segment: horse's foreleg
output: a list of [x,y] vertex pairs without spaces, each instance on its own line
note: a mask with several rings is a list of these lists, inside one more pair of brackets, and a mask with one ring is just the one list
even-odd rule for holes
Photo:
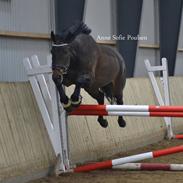
[[82,100],[82,98],[80,94],[81,90],[81,88],[78,84],[77,86],[76,84],[75,89],[72,95],[71,96],[71,103],[73,107],[77,107],[81,104]]
[[[125,127],[126,125],[126,123],[122,116],[119,116],[118,119],[118,123],[120,127]],[[116,95],[117,104],[119,105],[123,105],[123,96],[121,95],[117,96]]]
[[[104,116],[98,116],[98,121],[102,127],[106,128],[108,125],[108,121],[107,120],[102,117]],[[104,93],[100,92],[99,93],[97,97],[96,97],[98,104],[103,105],[104,103]]]
[[56,76],[58,77],[52,77],[53,80],[59,93],[60,98],[60,102],[61,102],[63,107],[67,112],[71,112],[72,111],[72,107],[71,102],[65,93],[65,92],[63,88],[61,80],[61,76]]
[[[86,89],[85,87],[85,91],[93,98],[97,100],[98,104],[103,105],[104,103],[104,93],[97,90],[96,89],[95,87],[91,88]],[[102,117],[104,116],[99,115],[97,120],[102,127],[105,128],[109,125],[108,124],[107,120]]]

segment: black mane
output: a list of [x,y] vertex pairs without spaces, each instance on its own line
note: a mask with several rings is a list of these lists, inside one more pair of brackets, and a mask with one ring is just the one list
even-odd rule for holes
[[85,23],[77,21],[78,22],[76,22],[71,26],[63,31],[60,36],[63,42],[65,43],[69,43],[73,41],[77,35],[81,34],[81,33],[89,35],[91,32],[91,30]]

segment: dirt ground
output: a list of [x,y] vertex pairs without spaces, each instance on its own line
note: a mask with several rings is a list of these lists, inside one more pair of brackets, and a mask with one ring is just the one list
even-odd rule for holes
[[[132,171],[110,170],[99,170],[101,171],[97,171],[86,173],[78,173],[62,174],[61,176],[57,177],[49,177],[34,181],[28,182],[31,183],[85,183],[182,183],[183,181],[183,172],[179,172],[157,171]],[[169,147],[171,147],[183,144],[182,140],[173,140],[169,141],[165,141],[157,143],[157,144],[134,150],[128,153],[122,154],[121,153],[121,157],[124,156],[136,154],[150,151],[154,150],[163,149]],[[144,162],[165,163],[175,163],[179,164],[183,163],[183,153],[179,153],[171,155],[165,156],[158,158],[144,161]],[[116,157],[120,157],[119,155]]]

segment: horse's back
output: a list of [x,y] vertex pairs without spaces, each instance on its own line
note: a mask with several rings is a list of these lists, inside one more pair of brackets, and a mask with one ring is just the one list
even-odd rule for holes
[[118,80],[122,78],[124,82],[125,77],[126,67],[125,68],[125,63],[123,58],[117,50],[109,46],[101,45],[99,45],[100,49],[100,53],[101,57],[100,62],[101,65],[105,65],[106,64],[108,68],[108,69],[105,70],[109,70],[109,75],[111,71],[111,76],[113,75],[112,73],[115,73],[116,75],[115,79]]
[[118,51],[111,47],[97,44],[95,40],[89,35],[81,34],[76,37],[77,38],[73,41],[72,45],[77,53],[77,59],[78,59],[81,66],[82,67],[77,69],[78,75],[82,75],[82,73],[89,73],[92,78],[93,78],[92,81],[96,87],[96,88],[100,88],[112,82],[116,84],[116,82],[121,80],[122,84],[125,83],[125,66],[124,61],[122,57],[118,52]]
[[100,45],[100,48],[103,54],[107,54],[106,55],[114,58],[117,59],[121,69],[122,69],[122,72],[125,72],[126,67],[125,66],[125,62],[123,58],[120,53],[116,50],[117,49],[110,46],[102,45]]
[[125,70],[125,65],[124,60],[117,50],[109,46],[101,45],[97,44],[95,40],[94,40],[92,36],[84,34],[79,34],[74,41],[75,48],[77,49],[77,56],[78,56],[83,60],[88,61],[88,59],[91,60],[98,59],[99,57],[112,58],[114,58],[112,59],[110,59],[111,62],[115,59],[119,61],[118,62],[123,73],[123,70]]

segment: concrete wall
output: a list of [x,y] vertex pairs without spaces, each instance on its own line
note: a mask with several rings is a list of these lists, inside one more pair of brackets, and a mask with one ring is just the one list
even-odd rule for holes
[[[0,83],[0,182],[7,180],[8,182],[19,183],[38,177],[45,176],[53,165],[55,160],[55,156],[46,131],[38,108],[35,101],[31,87],[28,83]],[[105,129],[100,126],[97,121],[97,117],[85,116],[70,116],[68,119],[70,155],[71,163],[81,163],[89,161],[97,161],[109,158],[113,155],[123,152],[128,152],[129,150],[144,146],[148,144],[156,143],[164,138],[166,133],[165,124],[162,118],[136,117],[125,117],[127,124],[126,128],[120,128],[117,123],[117,117],[107,117],[109,123],[109,127]],[[128,79],[126,87],[124,91],[124,100],[125,104],[148,104],[146,105],[156,104],[156,100],[152,91],[151,86],[147,78],[137,78],[135,79]],[[170,78],[170,85],[172,104],[175,105],[182,105],[183,101],[183,84],[183,77],[178,77],[176,78]],[[173,128],[175,133],[183,132],[182,118],[173,118]],[[82,90],[83,102],[85,104],[97,103]],[[74,90],[70,87],[67,92],[68,95]]]
[[52,166],[55,159],[55,156],[50,142],[40,114],[30,86],[28,83],[0,83],[0,182],[7,179],[14,183],[19,182],[19,183],[27,181],[33,178],[32,174],[33,175],[38,177],[43,175],[45,176],[48,171],[48,169]]

